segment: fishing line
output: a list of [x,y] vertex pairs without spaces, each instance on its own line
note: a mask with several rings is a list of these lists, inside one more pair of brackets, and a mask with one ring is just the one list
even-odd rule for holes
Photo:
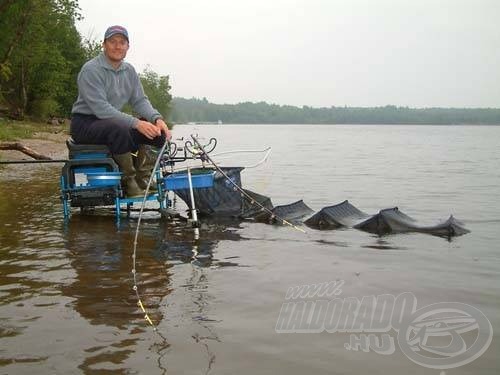
[[291,223],[272,212],[271,210],[264,206],[253,198],[247,193],[230,178],[213,160],[204,149],[204,147],[202,146],[194,135],[190,135],[195,143],[202,152],[202,156],[206,158],[218,171],[220,173],[245,197],[248,199],[251,205],[256,205],[260,207],[260,209],[265,211],[271,215],[270,220],[275,219],[279,221],[284,225],[287,225],[303,233],[306,233],[306,231]]

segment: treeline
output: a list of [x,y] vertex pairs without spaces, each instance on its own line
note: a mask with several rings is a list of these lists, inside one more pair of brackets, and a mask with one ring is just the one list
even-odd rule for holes
[[[82,38],[75,26],[75,21],[81,19],[77,0],[0,0],[0,116],[21,119],[25,117],[44,120],[50,117],[68,117],[73,103],[77,96],[76,76],[84,62],[98,54],[101,49],[100,42]],[[168,115],[171,97],[169,91],[168,76],[160,76],[147,68],[141,76],[146,93],[157,108],[164,116]]]
[[284,105],[269,104],[265,102],[252,103],[248,102],[233,104],[216,104],[208,102],[207,98],[199,99],[187,99],[176,97],[172,101],[171,121],[177,123],[200,122],[218,122],[238,124],[500,124],[500,108],[479,108],[475,109],[463,108],[423,108],[419,109],[389,105],[381,107],[366,108],[352,107],[341,107],[315,108],[307,106],[300,107]]

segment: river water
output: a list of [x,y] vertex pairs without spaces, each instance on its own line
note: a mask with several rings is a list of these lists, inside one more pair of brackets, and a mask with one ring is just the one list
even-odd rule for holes
[[[59,167],[43,165],[0,170],[0,374],[60,373],[173,374],[307,374],[403,374],[497,374],[500,370],[500,260],[498,240],[500,225],[500,127],[466,126],[424,126],[208,125],[175,127],[175,137],[193,135],[218,138],[217,151],[273,147],[267,163],[241,172],[244,187],[271,197],[275,206],[302,199],[314,210],[346,200],[369,214],[394,205],[423,224],[433,224],[452,215],[463,221],[471,233],[451,240],[422,234],[373,235],[353,229],[321,231],[306,228],[306,234],[291,228],[250,222],[208,222],[201,228],[199,241],[192,231],[177,223],[166,223],[149,214],[141,227],[137,257],[139,288],[144,303],[166,342],[152,331],[138,308],[132,286],[132,248],[136,219],[123,220],[118,228],[109,213],[82,215],[76,211],[67,223],[63,220],[58,187]],[[419,308],[451,301],[469,305],[483,313],[492,325],[492,343],[473,361],[452,369],[429,368],[413,361],[401,351],[394,326],[385,331],[396,343],[392,354],[349,347],[354,332],[277,333],[277,322],[289,287],[341,281],[338,298],[414,293]],[[224,161],[224,165],[250,165],[258,158],[253,154],[230,154]],[[491,329],[481,325],[478,335],[491,335]]]

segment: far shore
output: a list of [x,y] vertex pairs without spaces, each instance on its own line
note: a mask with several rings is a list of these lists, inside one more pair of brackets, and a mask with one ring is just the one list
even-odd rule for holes
[[[19,142],[41,154],[48,156],[53,159],[59,159],[67,157],[66,141],[69,137],[69,130],[68,121],[64,124],[60,124],[56,125],[30,121],[6,121],[0,119],[0,143],[11,142]],[[220,123],[215,126],[238,125],[274,125],[278,126],[283,125],[313,126],[318,125],[326,126],[331,125],[363,125],[374,126],[378,125],[387,126],[396,126],[400,125],[407,126],[411,126],[416,124],[233,124],[235,123],[228,124]],[[21,152],[14,150],[0,150],[0,160],[31,160],[31,158]],[[215,125],[202,122],[192,122],[190,123],[180,123],[174,124],[179,126],[202,125]],[[477,124],[471,125],[462,124],[450,125],[422,125],[417,126],[496,126],[500,125],[481,125]]]

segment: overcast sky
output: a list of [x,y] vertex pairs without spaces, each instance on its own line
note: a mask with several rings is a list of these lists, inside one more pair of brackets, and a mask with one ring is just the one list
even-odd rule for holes
[[236,103],[246,101],[265,101],[269,103],[314,106],[378,106],[390,104],[415,107],[500,107],[500,0],[161,0],[79,0],[83,19],[77,26],[81,34],[101,41],[107,26],[118,24],[125,26],[130,33],[130,49],[127,58],[140,73],[148,64],[160,75],[170,75],[173,96],[206,98],[214,103]]

